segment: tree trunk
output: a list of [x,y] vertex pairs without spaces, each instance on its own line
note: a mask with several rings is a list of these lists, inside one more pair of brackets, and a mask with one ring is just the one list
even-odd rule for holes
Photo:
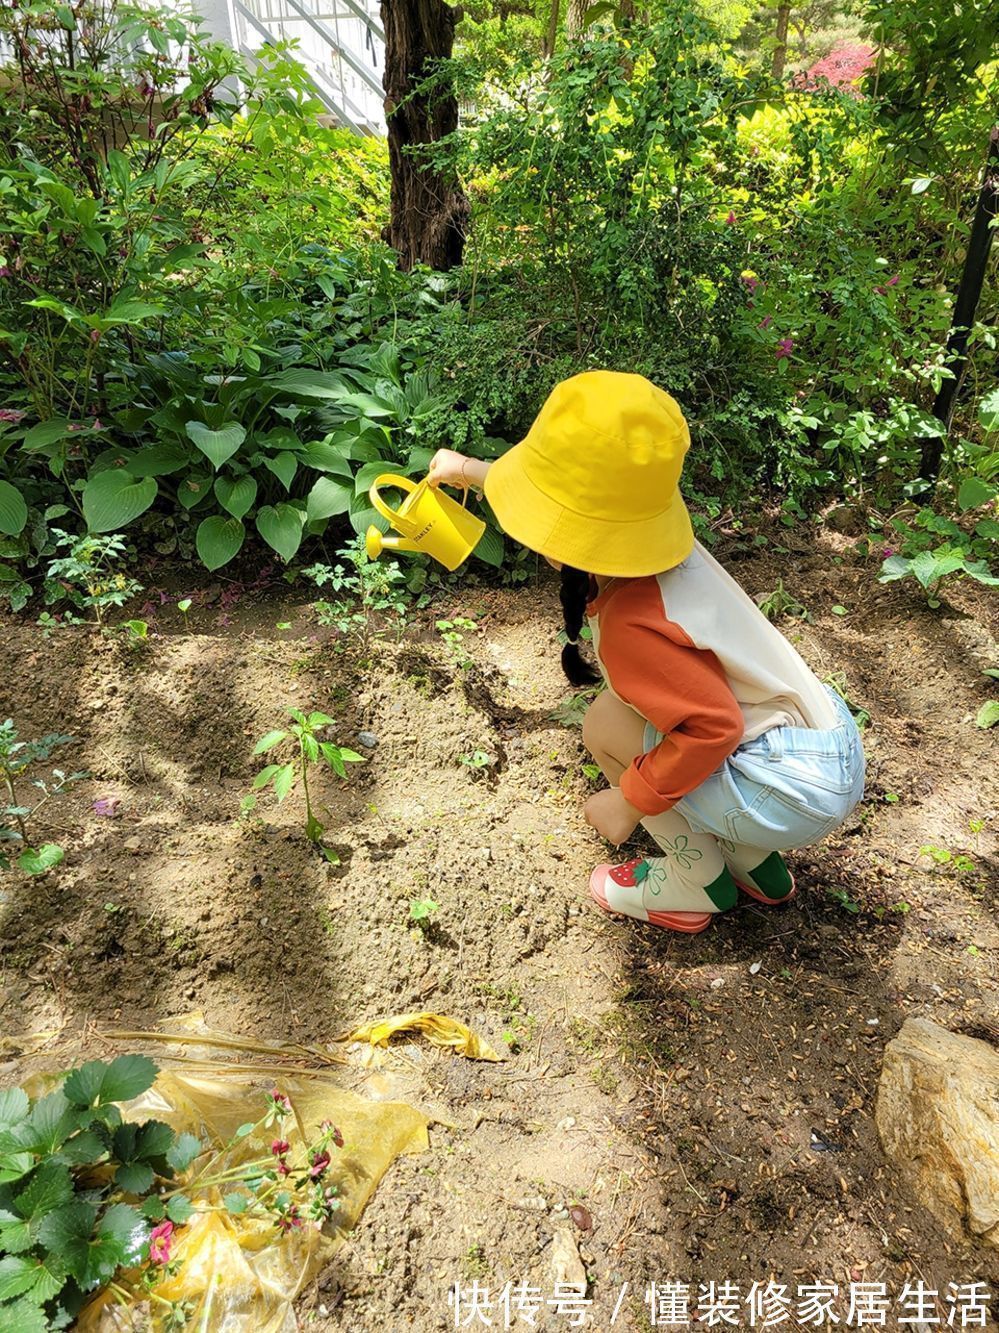
[[444,272],[461,263],[469,215],[468,204],[454,175],[421,161],[420,146],[435,144],[458,128],[458,103],[451,86],[436,87],[428,93],[412,94],[414,89],[433,72],[435,62],[452,56],[455,24],[461,13],[441,0],[382,0],[381,12],[385,35],[385,69],[383,78],[391,176],[391,215],[385,238],[399,254],[399,267],[406,272],[419,262]]
[[570,40],[581,37],[584,31],[586,13],[592,6],[595,0],[568,0],[566,15],[566,35]]
[[560,14],[560,0],[551,0],[551,7],[546,35],[543,46],[543,54],[545,58],[550,58],[554,53],[557,40],[559,18]]
[[774,79],[782,79],[786,62],[788,29],[792,5],[785,0],[781,0],[777,7],[776,43],[772,59],[771,74]]

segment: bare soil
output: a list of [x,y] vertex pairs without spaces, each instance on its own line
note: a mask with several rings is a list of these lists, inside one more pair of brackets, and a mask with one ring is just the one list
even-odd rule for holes
[[[806,1283],[987,1281],[999,1293],[997,1253],[949,1238],[888,1168],[873,1125],[874,1099],[885,1045],[912,1014],[994,1041],[999,1037],[999,732],[976,729],[973,715],[998,686],[981,671],[998,665],[996,598],[965,587],[933,612],[906,586],[880,587],[847,538],[778,533],[785,552],[752,553],[729,539],[717,552],[753,595],[783,584],[812,614],[780,623],[822,678],[837,672],[854,708],[868,711],[869,793],[849,826],[791,859],[802,892],[778,910],[745,902],[698,938],[603,918],[585,897],[590,868],[607,855],[580,815],[589,789],[579,731],[552,716],[571,695],[558,669],[556,589],[550,583],[511,592],[470,587],[442,597],[404,639],[347,645],[284,591],[202,587],[187,625],[169,598],[151,617],[154,638],[136,650],[87,628],[43,632],[10,618],[0,635],[0,716],[12,715],[25,739],[58,729],[78,738],[63,764],[92,774],[39,814],[35,835],[67,848],[63,864],[34,882],[8,873],[0,897],[0,1081],[109,1050],[100,1028],[146,1029],[197,1009],[210,1027],[253,1038],[323,1043],[361,1021],[418,1008],[458,1017],[508,1056],[501,1065],[472,1062],[413,1041],[380,1073],[377,1092],[417,1103],[433,1118],[430,1153],[398,1162],[334,1264],[300,1303],[303,1326],[356,1332],[454,1327],[447,1291],[457,1281],[498,1290],[508,1281],[553,1290],[554,1254],[569,1231],[591,1282],[591,1328],[647,1328],[649,1281]],[[253,819],[237,815],[256,768],[254,740],[282,722],[286,705],[330,712],[341,744],[377,739],[348,781],[316,779],[342,865],[330,868],[307,845],[297,793],[279,807],[265,797]],[[452,651],[433,630],[434,617],[474,616],[479,626]],[[428,897],[440,905],[427,929],[412,925],[409,903]],[[927,843],[966,858],[961,869],[919,853]],[[93,812],[98,797],[121,802],[113,819]],[[570,1327],[551,1307],[537,1327]],[[480,770],[461,761],[478,750],[490,758]]]

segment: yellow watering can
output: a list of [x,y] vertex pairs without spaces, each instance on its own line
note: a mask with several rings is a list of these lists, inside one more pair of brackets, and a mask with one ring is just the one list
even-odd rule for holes
[[[454,571],[467,559],[483,535],[486,524],[439,489],[431,488],[426,480],[417,483],[403,476],[385,474],[377,477],[369,492],[372,505],[401,536],[386,536],[374,525],[367,527],[366,549],[369,559],[376,559],[385,549],[421,552],[429,555],[450,571]],[[393,511],[379,495],[379,488],[396,489],[407,493],[400,508]]]

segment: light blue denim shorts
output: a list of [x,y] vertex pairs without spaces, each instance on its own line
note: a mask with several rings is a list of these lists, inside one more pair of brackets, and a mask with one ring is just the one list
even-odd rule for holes
[[[843,824],[864,794],[865,758],[860,733],[847,705],[835,691],[827,687],[840,720],[830,731],[779,726],[740,746],[706,781],[679,801],[675,806],[692,828],[738,844],[770,851],[781,851],[810,846]],[[644,752],[658,745],[663,736],[649,723],[645,725]]]

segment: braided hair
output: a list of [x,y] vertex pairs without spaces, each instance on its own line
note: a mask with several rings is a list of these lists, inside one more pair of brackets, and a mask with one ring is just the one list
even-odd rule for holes
[[564,564],[561,569],[560,599],[563,610],[565,632],[568,640],[562,649],[561,660],[563,670],[570,683],[577,686],[592,684],[599,680],[599,675],[580,653],[579,638],[584,622],[586,605],[589,598],[590,577],[587,573]]

